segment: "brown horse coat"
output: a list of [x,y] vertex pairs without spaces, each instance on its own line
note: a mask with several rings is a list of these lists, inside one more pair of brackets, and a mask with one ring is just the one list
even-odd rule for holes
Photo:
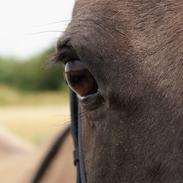
[[[58,52],[57,61],[73,65],[74,60],[81,63],[93,77],[98,88],[93,91],[90,87],[85,94],[89,94],[79,99],[81,116],[81,134],[83,153],[87,183],[183,183],[183,0],[77,0],[74,10],[72,20],[67,29],[63,37],[58,41]],[[82,73],[82,67],[74,76],[71,71],[70,84],[79,95],[81,90],[85,90],[85,86],[83,81],[87,81],[87,76]],[[70,66],[70,71],[75,70]]]

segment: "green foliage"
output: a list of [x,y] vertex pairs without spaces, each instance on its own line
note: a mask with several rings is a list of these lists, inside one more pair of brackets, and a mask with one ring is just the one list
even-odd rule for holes
[[51,90],[56,90],[63,89],[64,87],[65,82],[63,76],[63,71],[61,66],[52,64],[50,60],[54,52],[53,48],[48,50],[39,55],[36,56],[28,60],[24,61],[22,61],[14,59],[5,59],[0,58],[0,84],[4,84],[7,85],[12,86],[18,89],[27,91],[28,90],[34,91]]

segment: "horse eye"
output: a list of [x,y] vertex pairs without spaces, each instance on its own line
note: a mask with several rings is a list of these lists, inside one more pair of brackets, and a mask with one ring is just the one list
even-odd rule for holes
[[82,97],[87,96],[93,94],[97,92],[98,88],[97,84],[94,78],[87,68],[81,62],[77,60],[75,61],[70,61],[65,64],[65,74],[66,80],[70,88],[78,95]]

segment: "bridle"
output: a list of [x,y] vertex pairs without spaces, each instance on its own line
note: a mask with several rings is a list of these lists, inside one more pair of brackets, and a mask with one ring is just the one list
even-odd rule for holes
[[77,183],[86,183],[86,175],[84,163],[84,158],[81,139],[81,133],[82,128],[81,127],[80,118],[79,116],[80,110],[77,96],[76,95],[74,92],[70,91],[70,102],[71,120],[71,128],[74,144],[75,149],[74,152],[74,165],[76,166],[77,176]]
[[32,178],[31,183],[40,183],[45,174],[55,157],[59,151],[60,147],[61,149],[64,142],[65,142],[65,138],[69,135],[70,131],[70,127],[69,126],[64,130],[65,131],[60,134],[52,145],[51,147],[42,161],[40,165],[35,173],[35,174]]
[[[76,167],[77,174],[77,178],[76,183],[86,183],[86,177],[84,163],[84,159],[82,150],[81,145],[81,125],[79,115],[79,105],[77,97],[75,93],[71,91],[70,92],[70,103],[71,123],[71,131],[72,133],[75,150],[74,151],[74,163]],[[45,174],[47,170],[57,154],[64,141],[66,137],[69,133],[70,132],[70,128],[68,127],[56,140],[46,155],[37,171],[33,177],[31,183],[39,183]]]

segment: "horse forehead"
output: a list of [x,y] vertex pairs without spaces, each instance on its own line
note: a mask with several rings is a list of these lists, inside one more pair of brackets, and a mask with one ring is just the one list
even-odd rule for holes
[[[131,44],[135,46],[135,49],[145,49],[150,46],[151,51],[152,50],[151,45],[155,45],[156,47],[157,42],[161,42],[162,40],[167,39],[166,35],[170,35],[177,30],[182,30],[182,26],[179,26],[182,24],[183,8],[183,2],[180,0],[169,1],[165,0],[161,1],[154,0],[156,1],[136,0],[132,1],[124,0],[76,0],[75,10],[74,8],[73,17],[77,20],[72,23],[77,23],[84,19],[94,26],[95,26],[97,20],[104,20],[99,23],[107,27],[111,27],[119,33],[124,33],[120,36],[130,37]],[[159,41],[153,41],[157,39]]]
[[[176,47],[181,53],[183,48],[177,47],[177,43],[181,43],[183,39],[181,33],[183,28],[182,27],[183,19],[181,18],[183,15],[183,7],[182,9],[183,2],[179,0],[169,1],[165,0],[161,1],[156,1],[137,0],[133,1],[123,0],[76,0],[76,3],[73,14],[73,19],[69,31],[74,32],[74,31],[79,32],[80,36],[86,35],[89,36],[93,36],[92,29],[95,33],[94,36],[99,35],[99,39],[97,39],[97,43],[105,36],[102,36],[110,33],[116,39],[111,39],[110,35],[107,39],[109,41],[110,39],[110,44],[116,44],[116,40],[118,40],[118,49],[121,43],[122,51],[129,45],[132,47],[136,54],[140,54],[140,58],[141,57],[149,58],[146,56],[156,54],[156,56],[161,55],[166,55],[161,48],[168,48],[164,52],[168,50],[173,50],[172,48]],[[170,36],[176,32],[180,35],[179,38],[175,36]],[[101,27],[103,27],[102,34],[97,30]],[[158,57],[156,61],[160,60]],[[127,41],[128,45],[124,42]]]
[[[87,6],[84,8],[94,6],[96,8],[100,7],[103,8],[105,6],[110,7],[115,9],[119,9],[122,10],[128,7],[130,10],[130,8],[137,9],[141,8],[141,11],[149,11],[148,8],[150,9],[157,6],[157,4],[167,4],[166,1],[166,0],[161,1],[161,2],[156,0],[156,1],[138,0],[133,1],[125,0],[75,0],[75,4],[80,6],[80,8],[85,5]],[[180,0],[176,0],[176,2],[178,1]],[[106,10],[107,12],[107,9]]]
[[161,15],[166,14],[170,14],[170,16],[172,12],[176,13],[177,12],[181,13],[182,11],[182,4],[183,4],[182,0],[175,0],[171,1],[163,0],[162,1],[156,0],[151,1],[143,0],[136,0],[132,1],[126,0],[75,0],[75,9],[74,13],[78,11],[82,14],[80,14],[81,17],[84,10],[86,14],[91,14],[91,10],[95,14],[99,12],[103,14],[105,11],[105,15],[112,16],[112,17],[109,18],[113,18],[112,13],[114,15],[120,15],[118,14],[122,15],[118,17],[118,19],[122,19],[126,18],[122,16],[129,16],[134,18],[135,19],[143,19],[141,20],[146,21],[145,17],[149,17],[150,20],[146,20],[149,22],[151,20],[156,18],[154,17],[161,17]]
[[[111,8],[112,9],[118,9],[123,8],[118,6],[119,5],[120,5],[124,7],[125,7],[127,3],[125,2],[128,0],[112,0],[114,1],[108,0],[75,0],[75,5],[76,5],[78,9],[84,9],[82,8],[89,10],[87,9],[93,8],[91,9],[95,11],[93,12],[101,11],[102,9],[106,11],[107,11]],[[108,9],[105,9],[106,8]]]

